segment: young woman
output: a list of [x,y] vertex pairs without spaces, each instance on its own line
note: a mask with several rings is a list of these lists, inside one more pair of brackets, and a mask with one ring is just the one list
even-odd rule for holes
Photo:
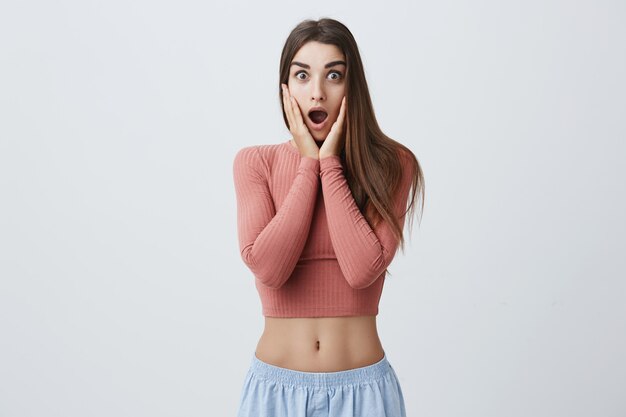
[[424,194],[423,175],[417,159],[408,148],[384,135],[376,122],[357,45],[350,31],[338,21],[325,18],[317,21],[305,20],[292,30],[283,49],[280,64],[280,95],[284,119],[292,138],[279,144],[247,146],[239,150],[234,159],[233,171],[237,200],[238,236],[242,259],[254,275],[265,318],[265,328],[256,348],[243,386],[238,413],[239,417],[323,416],[327,417],[370,416],[404,417],[406,413],[402,389],[377,334],[376,317],[387,269],[400,245],[404,251],[403,230],[407,213],[414,210],[417,187]]

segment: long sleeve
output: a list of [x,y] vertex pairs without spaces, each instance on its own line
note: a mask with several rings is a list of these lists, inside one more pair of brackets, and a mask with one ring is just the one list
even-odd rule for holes
[[[353,289],[362,289],[368,287],[383,273],[395,256],[399,243],[394,236],[390,225],[382,218],[373,230],[358,208],[343,172],[343,167],[340,156],[332,155],[320,159],[320,175],[330,237],[339,265],[345,278]],[[413,172],[404,164],[405,168],[399,190],[394,200],[394,211],[404,228],[408,194],[410,189]]]
[[[305,245],[309,232],[319,185],[320,160],[305,156],[301,157],[296,175],[283,202],[276,212],[267,177],[263,172],[269,172],[256,146],[242,148],[235,156],[233,166],[233,173],[237,202],[237,221],[239,246],[242,259],[255,276],[265,285],[272,288],[279,288],[285,283],[292,273]],[[272,175],[280,175],[280,172],[272,172]],[[284,178],[284,182],[292,179]]]

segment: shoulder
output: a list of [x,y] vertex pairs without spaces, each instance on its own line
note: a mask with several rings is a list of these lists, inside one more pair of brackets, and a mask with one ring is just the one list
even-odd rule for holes
[[236,153],[233,161],[232,168],[235,179],[237,180],[254,178],[259,179],[263,177],[263,171],[262,166],[263,166],[258,149],[258,145],[248,146],[239,149]]
[[281,151],[281,144],[261,144],[257,145],[250,145],[239,149],[234,156],[233,167],[235,170],[242,169],[251,169],[268,174],[271,172],[271,166],[274,165],[276,160],[284,157]]
[[402,168],[403,176],[406,177],[412,177],[417,169],[417,159],[413,152],[407,147],[402,145],[397,148],[398,160]]
[[258,149],[258,145],[251,146],[247,146],[239,149],[236,153],[234,159],[234,166],[246,164],[250,165],[254,165],[254,162],[258,159],[259,155]]

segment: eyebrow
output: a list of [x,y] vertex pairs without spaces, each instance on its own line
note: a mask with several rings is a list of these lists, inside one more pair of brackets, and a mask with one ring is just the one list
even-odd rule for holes
[[[329,68],[338,65],[342,65],[346,66],[346,65],[345,61],[339,60],[335,61],[332,61],[328,63],[323,67],[325,68]],[[295,65],[308,69],[310,69],[310,65],[306,64],[296,61],[292,61],[291,66]]]

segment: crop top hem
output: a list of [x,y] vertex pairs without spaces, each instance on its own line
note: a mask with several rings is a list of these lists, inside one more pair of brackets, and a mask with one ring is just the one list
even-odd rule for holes
[[378,305],[375,309],[366,309],[356,310],[352,309],[348,310],[339,310],[335,307],[331,307],[325,308],[321,307],[315,308],[301,308],[297,311],[279,311],[269,308],[262,309],[262,314],[264,317],[287,318],[303,318],[326,317],[337,317],[360,316],[377,316],[379,313]]

